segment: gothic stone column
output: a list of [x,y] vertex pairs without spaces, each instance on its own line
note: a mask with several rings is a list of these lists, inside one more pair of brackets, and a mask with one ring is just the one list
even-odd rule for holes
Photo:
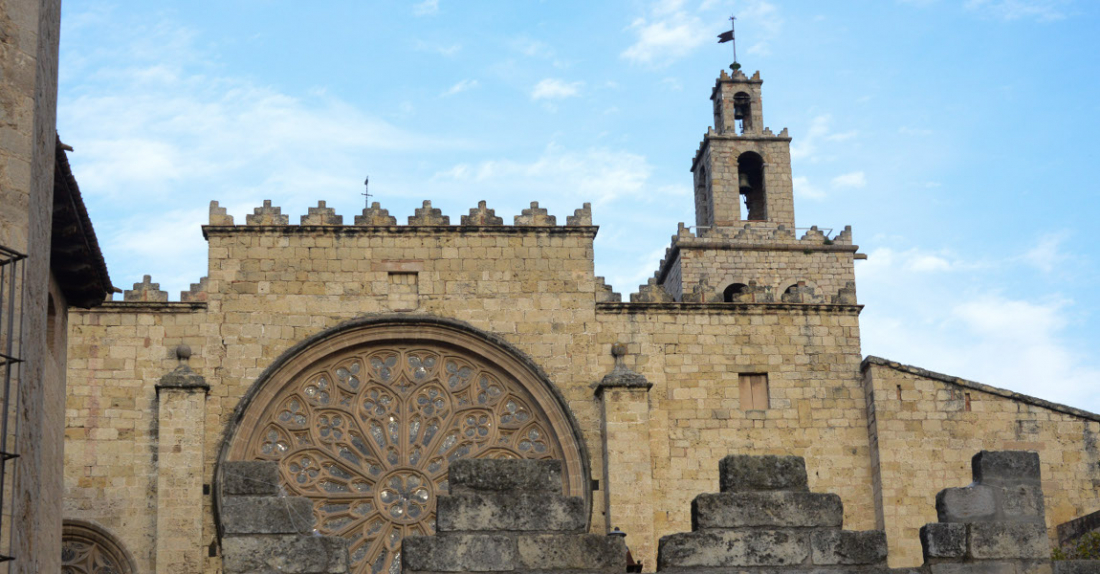
[[156,568],[157,574],[179,574],[201,572],[203,568],[204,548],[202,542],[203,436],[206,395],[210,388],[202,377],[192,371],[187,363],[192,351],[185,345],[180,345],[176,351],[180,364],[176,369],[162,377],[156,386],[158,402]]
[[596,393],[602,408],[603,488],[608,527],[617,527],[627,534],[626,542],[634,559],[643,563],[645,571],[653,571],[656,565],[653,498],[652,459],[649,431],[650,424],[648,392],[652,385],[641,375],[624,365],[625,345],[617,344],[611,348],[616,361],[614,369],[597,384]]

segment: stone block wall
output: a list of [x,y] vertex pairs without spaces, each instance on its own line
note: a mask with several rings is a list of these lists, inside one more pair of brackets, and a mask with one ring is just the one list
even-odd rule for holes
[[1046,526],[1053,537],[1056,525],[1097,510],[1100,503],[1095,491],[1100,482],[1100,452],[1097,441],[1100,425],[1096,415],[988,386],[871,357],[863,363],[864,382],[869,397],[872,462],[875,468],[875,496],[881,511],[876,523],[890,536],[892,566],[914,566],[920,559],[920,548],[916,542],[919,527],[938,518],[932,504],[939,490],[970,480],[970,454],[982,450],[1027,450],[1037,452],[1042,470]]
[[885,571],[887,553],[886,536],[881,530],[861,531],[843,530],[843,503],[836,494],[809,492],[805,462],[801,457],[783,456],[730,456],[722,459],[719,468],[721,494],[700,494],[692,502],[692,532],[664,536],[659,543],[658,572],[689,572],[715,569],[745,571],[838,573]]
[[439,498],[436,536],[408,537],[404,542],[402,571],[409,574],[444,572],[538,572],[547,574],[561,572],[620,573],[627,569],[627,549],[621,537],[587,533],[582,499],[562,496],[561,461],[499,460],[458,460],[451,465],[449,474],[450,494]]
[[[620,429],[636,417],[645,416],[652,471],[652,492],[645,491],[631,473],[609,475],[604,494],[632,508],[652,508],[652,530],[657,536],[690,528],[689,504],[694,493],[710,491],[718,479],[718,462],[728,454],[795,454],[806,458],[813,470],[808,479],[813,489],[842,496],[847,502],[845,521],[859,530],[875,527],[865,401],[857,370],[860,359],[857,308],[824,310],[792,305],[779,309],[749,306],[603,303],[598,306],[600,372],[613,370],[612,344],[626,344],[625,364],[652,384],[642,402],[633,400],[608,411],[608,429]],[[764,410],[744,409],[740,403],[739,374],[767,374],[770,407]],[[607,457],[635,464],[639,451],[634,433],[615,437],[607,434]],[[644,550],[657,545],[640,542],[637,534],[623,526],[635,558],[651,566],[657,556]],[[642,414],[633,409],[636,404],[648,408]]]

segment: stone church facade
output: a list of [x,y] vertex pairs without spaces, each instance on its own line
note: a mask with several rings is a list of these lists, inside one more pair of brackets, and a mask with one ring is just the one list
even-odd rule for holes
[[729,454],[803,456],[810,489],[841,496],[845,529],[886,531],[892,566],[913,566],[922,561],[918,527],[936,520],[935,493],[970,481],[970,458],[980,450],[1032,450],[1040,454],[1048,529],[1100,509],[1095,489],[1100,485],[1099,415],[861,354],[854,265],[861,258],[850,228],[829,236],[815,227],[796,230],[788,134],[764,127],[760,76],[722,72],[711,93],[715,117],[692,162],[697,221],[679,226],[654,277],[625,301],[593,273],[593,241],[598,231],[588,204],[561,222],[534,203],[508,225],[482,202],[455,222],[427,202],[403,223],[376,203],[348,223],[321,202],[295,224],[267,201],[240,224],[214,201],[203,233],[209,244],[209,273],[174,302],[148,276],[119,300],[69,316],[64,518],[96,527],[101,554],[122,572],[220,572],[227,466],[238,461],[276,462],[280,491],[311,501],[298,510],[311,515],[318,533],[345,538],[354,572],[397,572],[402,539],[434,533],[436,500],[449,489],[447,470],[456,459],[477,458],[560,459],[562,493],[581,499],[590,533],[621,529],[633,556],[653,571],[659,537],[691,529],[691,499],[716,489],[719,461]]

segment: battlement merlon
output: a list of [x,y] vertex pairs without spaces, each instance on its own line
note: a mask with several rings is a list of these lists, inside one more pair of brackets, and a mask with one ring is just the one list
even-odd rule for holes
[[507,225],[482,201],[466,215],[462,215],[459,226],[454,223],[428,200],[408,218],[408,224],[398,224],[398,220],[376,202],[354,217],[354,225],[343,224],[343,218],[323,201],[319,201],[317,207],[310,207],[307,214],[302,216],[300,225],[292,225],[288,215],[282,214],[280,207],[272,205],[271,200],[264,200],[263,205],[247,216],[247,225],[234,224],[234,218],[216,201],[211,201],[209,224],[202,226],[204,238],[209,239],[209,234],[252,232],[267,233],[275,230],[284,233],[439,233],[443,232],[516,233],[532,232],[582,234],[595,237],[599,227],[592,223],[591,205],[586,203],[567,218],[564,225],[559,225],[556,218],[535,202],[516,216],[514,225]]

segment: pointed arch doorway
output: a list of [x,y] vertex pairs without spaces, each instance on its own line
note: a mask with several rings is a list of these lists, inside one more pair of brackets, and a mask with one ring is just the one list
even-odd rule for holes
[[[289,495],[311,498],[316,526],[322,534],[346,537],[354,573],[400,573],[400,543],[406,536],[433,534],[436,497],[447,492],[447,470],[451,461],[461,458],[525,458],[562,460],[565,494],[583,497],[590,512],[588,455],[578,425],[556,387],[533,361],[504,341],[461,322],[431,317],[390,316],[352,321],[319,334],[288,350],[257,379],[236,410],[218,461],[263,460],[279,462],[281,484]],[[219,463],[215,495],[220,502],[222,482]]]

